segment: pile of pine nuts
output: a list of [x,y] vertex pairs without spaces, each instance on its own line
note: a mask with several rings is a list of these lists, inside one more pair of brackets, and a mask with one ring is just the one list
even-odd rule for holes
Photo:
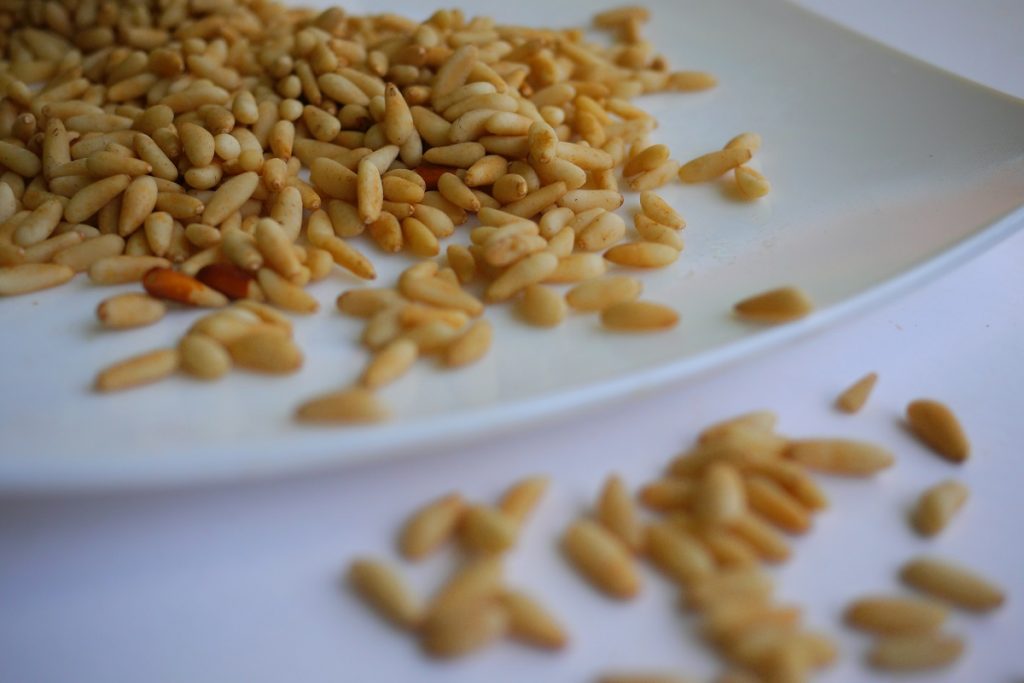
[[[700,617],[700,634],[728,666],[717,682],[805,681],[817,670],[832,665],[840,653],[833,639],[819,632],[803,628],[801,606],[774,602],[774,582],[763,566],[787,561],[792,556],[786,536],[810,531],[814,514],[830,505],[827,496],[810,475],[815,472],[848,477],[867,478],[895,464],[893,455],[878,445],[842,438],[792,439],[776,433],[776,414],[759,410],[704,428],[693,447],[670,462],[664,475],[632,493],[619,475],[608,475],[590,514],[571,523],[560,540],[565,559],[597,590],[611,599],[630,600],[644,588],[639,560],[645,560],[682,591],[681,606]],[[443,657],[463,656],[507,636],[543,649],[562,649],[570,635],[541,603],[505,586],[501,563],[517,542],[523,523],[549,487],[546,477],[530,477],[511,486],[496,505],[469,504],[459,493],[448,493],[412,513],[398,536],[398,551],[408,561],[418,561],[457,541],[466,559],[428,603],[418,600],[394,566],[365,557],[353,561],[348,576],[355,591],[389,621],[418,637],[427,655]],[[881,671],[925,671],[952,665],[966,648],[960,636],[941,632],[950,605],[978,613],[998,609],[1007,599],[1001,588],[967,568],[933,557],[919,557],[906,562],[898,574],[903,582],[925,597],[881,594],[863,596],[851,602],[845,613],[846,625],[876,637],[865,658],[869,665]],[[963,462],[971,449],[954,413],[938,401],[917,400],[907,406],[906,424],[930,450],[954,462]],[[923,491],[910,516],[911,526],[923,536],[932,538],[947,526],[968,498],[967,488],[952,479]],[[841,393],[835,404],[838,410],[854,414],[864,406],[878,377],[872,372]],[[663,672],[637,672],[603,675],[601,683],[682,682],[690,679]]]
[[[406,271],[395,288],[353,289],[338,299],[342,312],[368,318],[363,341],[374,354],[357,387],[315,399],[298,409],[300,420],[371,421],[387,415],[372,390],[397,378],[421,355],[437,354],[448,367],[469,364],[486,354],[492,329],[481,317],[485,305],[514,299],[524,321],[537,326],[557,326],[570,309],[596,312],[610,331],[661,330],[677,325],[678,314],[665,304],[638,300],[642,287],[631,275],[605,275],[609,267],[641,269],[670,266],[682,250],[683,217],[652,191],[675,178],[687,183],[713,181],[730,171],[740,195],[753,200],[769,192],[768,180],[746,164],[761,145],[760,135],[745,133],[685,165],[673,160],[667,147],[649,141],[657,122],[630,100],[647,92],[703,90],[716,82],[704,72],[674,71],[640,32],[649,15],[642,7],[623,7],[596,15],[593,25],[614,37],[610,46],[589,42],[584,30],[502,26],[489,17],[466,18],[460,10],[439,10],[422,23],[391,14],[355,17],[338,8],[316,11],[259,0],[10,0],[0,11],[0,296],[24,294],[64,283],[82,271],[98,286],[140,282],[147,293],[115,296],[101,304],[96,316],[111,330],[154,324],[173,306],[220,308],[170,348],[151,351],[101,371],[97,390],[122,389],[157,380],[180,369],[203,380],[221,377],[234,365],[271,372],[296,371],[303,360],[286,329],[259,312],[229,302],[263,302],[290,313],[313,314],[319,303],[302,288],[341,267],[358,279],[373,280],[377,270],[353,240],[363,234],[382,253],[406,252],[425,260]],[[737,316],[764,323],[792,319],[810,311],[806,297],[777,297],[737,307]],[[625,190],[640,193],[632,237],[617,211]],[[449,244],[440,264],[441,243],[475,215],[469,244]],[[551,286],[574,284],[566,297]]]

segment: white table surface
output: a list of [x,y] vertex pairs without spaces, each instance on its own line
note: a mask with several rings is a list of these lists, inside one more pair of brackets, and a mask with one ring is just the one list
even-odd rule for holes
[[[554,546],[561,529],[590,502],[607,472],[617,470],[634,486],[647,480],[707,422],[749,409],[770,406],[782,416],[781,430],[794,435],[847,435],[877,440],[898,452],[899,465],[873,482],[824,481],[834,504],[795,545],[795,559],[776,572],[781,599],[805,606],[807,624],[839,637],[843,658],[822,681],[877,680],[860,664],[868,641],[843,629],[838,619],[845,602],[865,592],[899,591],[895,569],[912,554],[930,552],[961,559],[1009,588],[1010,601],[989,617],[954,614],[948,628],[967,637],[970,651],[948,672],[907,680],[1017,682],[1024,678],[1024,545],[1019,542],[1024,468],[1021,382],[1024,378],[1024,234],[1019,234],[975,261],[897,302],[781,350],[650,397],[630,401],[510,438],[447,452],[277,481],[101,495],[0,499],[0,681],[260,682],[265,681],[586,681],[612,668],[666,668],[709,680],[719,665],[692,636],[696,622],[676,609],[674,591],[651,572],[639,600],[615,604],[594,593],[570,571]],[[423,657],[411,641],[384,626],[338,583],[349,558],[362,553],[392,558],[394,532],[409,509],[456,486],[470,497],[490,502],[514,478],[542,471],[555,482],[509,561],[509,582],[543,598],[568,626],[573,642],[566,651],[552,656],[506,642],[463,661],[438,664]],[[966,3],[953,0],[803,0],[803,4],[923,59],[1024,98],[1024,4],[1011,0]],[[920,395],[941,398],[955,407],[974,441],[974,457],[960,469],[935,458],[912,441],[899,422],[904,404]],[[921,541],[908,530],[904,511],[922,488],[950,476],[966,482],[974,493],[961,517],[939,540]],[[851,418],[829,407],[838,390],[870,369],[882,377],[867,409]],[[446,555],[407,569],[412,583],[424,593],[437,584],[454,559]]]

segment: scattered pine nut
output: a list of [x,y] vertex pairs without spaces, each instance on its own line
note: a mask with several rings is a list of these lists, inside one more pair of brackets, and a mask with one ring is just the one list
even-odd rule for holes
[[563,547],[567,556],[577,569],[581,573],[597,588],[610,597],[621,599],[629,599],[636,595],[641,587],[641,581],[629,551],[623,543],[615,536],[596,523],[586,519],[580,519],[572,524],[563,537]]
[[650,242],[635,242],[615,246],[605,252],[604,257],[609,261],[621,266],[637,268],[660,268],[669,265],[677,260],[679,256],[679,251],[667,245]]
[[686,225],[684,220],[663,198],[651,191],[643,191],[640,196],[641,207],[644,215],[658,223],[676,229],[682,229]]
[[508,549],[517,541],[517,526],[514,520],[508,517],[499,509],[482,505],[474,505],[466,509],[461,515],[460,528],[460,536],[463,543],[467,548],[478,552],[493,553],[499,553]]
[[444,355],[444,363],[450,367],[459,367],[476,362],[486,354],[492,344],[493,328],[487,320],[478,320],[470,326],[468,330],[446,348]]
[[703,444],[716,439],[738,428],[750,429],[759,431],[770,432],[774,430],[778,420],[777,415],[770,411],[762,410],[743,414],[712,425],[702,430],[698,437],[698,442]]
[[784,489],[809,510],[821,510],[827,508],[829,504],[827,496],[802,467],[782,460],[765,460],[754,463],[750,469],[772,480]]
[[501,555],[480,555],[463,563],[431,599],[428,608],[428,614],[437,614],[452,611],[463,605],[493,600],[499,598],[503,589],[504,568]]
[[901,672],[930,670],[948,667],[959,659],[965,649],[964,641],[957,636],[943,633],[926,633],[906,636],[890,636],[877,640],[868,656],[868,663],[876,669]]
[[123,284],[142,281],[143,277],[151,270],[159,268],[169,269],[171,265],[169,261],[163,258],[150,256],[115,255],[98,259],[90,265],[88,271],[90,280],[97,284],[108,285]]
[[877,381],[878,377],[877,373],[871,372],[858,380],[839,395],[836,400],[836,407],[844,412],[851,413],[856,413],[862,408],[868,399]]
[[502,497],[499,503],[499,508],[510,518],[521,526],[531,513],[545,493],[549,485],[549,478],[542,476],[534,476],[522,480],[512,485]]
[[792,321],[807,316],[813,309],[813,305],[805,293],[796,288],[786,287],[765,292],[743,300],[734,305],[734,311],[739,318],[751,322],[772,324]]
[[76,272],[87,271],[93,263],[103,258],[121,254],[125,247],[125,240],[117,234],[105,234],[82,242],[76,245],[69,247],[54,255],[53,263],[68,266]]
[[790,558],[790,552],[787,542],[783,536],[754,513],[749,513],[732,522],[731,527],[736,534],[742,538],[767,562],[782,562]]
[[66,282],[74,276],[75,271],[66,265],[29,263],[0,268],[0,296],[9,296],[29,293],[57,286]]
[[501,301],[509,298],[530,285],[542,282],[555,271],[558,264],[558,258],[553,254],[546,252],[539,252],[526,257],[514,264],[491,283],[486,292],[488,301]]
[[752,200],[758,199],[767,195],[771,190],[771,184],[760,171],[745,165],[742,165],[735,168],[734,173],[737,187],[741,195],[747,199]]
[[164,299],[193,306],[217,308],[228,304],[228,299],[221,293],[207,286],[195,278],[180,272],[164,267],[153,267],[146,272],[142,279],[142,284],[148,294],[157,299]]
[[526,287],[519,302],[518,310],[523,319],[532,325],[540,327],[552,327],[561,323],[564,319],[567,312],[566,300],[552,288],[538,284],[533,284]]
[[811,469],[831,474],[850,476],[869,476],[883,469],[890,467],[894,462],[894,458],[888,451],[869,443],[840,439],[806,439],[792,442],[786,453],[789,458]]
[[566,300],[571,307],[580,311],[601,311],[615,304],[634,300],[642,293],[643,285],[638,280],[625,276],[611,276],[601,279],[595,279],[586,281],[575,286],[566,293]]
[[885,635],[926,633],[938,630],[945,622],[947,611],[943,606],[931,601],[916,598],[881,596],[868,596],[856,600],[847,607],[845,614],[845,622],[855,628],[873,633]]
[[421,642],[427,653],[433,656],[446,658],[460,656],[484,647],[505,634],[508,628],[508,616],[504,608],[499,604],[491,602],[475,602],[428,618],[423,624]]
[[650,560],[672,580],[684,586],[688,585],[712,573],[714,569],[714,562],[711,556],[696,539],[687,533],[666,523],[660,523],[649,526],[648,530],[646,548]]
[[642,549],[644,541],[644,530],[642,526],[634,503],[622,479],[617,475],[610,475],[600,493],[596,507],[596,515],[599,521],[633,552],[638,552]]
[[508,631],[511,636],[523,642],[540,648],[557,650],[565,647],[568,643],[569,637],[563,626],[557,621],[543,605],[521,592],[515,591],[506,591],[500,599],[508,617]]
[[114,329],[123,329],[137,327],[152,324],[161,319],[166,313],[166,306],[160,301],[146,295],[137,293],[128,293],[109,298],[100,303],[96,310],[97,317],[104,326]]
[[968,458],[970,451],[969,441],[954,413],[945,404],[929,399],[918,399],[907,405],[906,414],[908,424],[915,435],[936,453],[953,462],[961,463]]
[[705,609],[715,604],[725,604],[725,601],[746,600],[750,602],[770,597],[774,590],[774,583],[770,576],[757,568],[747,568],[715,572],[707,571],[690,581],[685,593],[685,602],[688,606],[699,609]]
[[406,522],[399,539],[399,549],[405,558],[417,560],[433,552],[452,536],[466,509],[465,500],[458,494],[453,493],[440,498],[418,511]]
[[716,179],[728,171],[745,163],[751,158],[752,154],[750,149],[743,147],[735,147],[712,152],[696,158],[683,165],[679,170],[678,174],[681,181],[685,183],[692,183],[705,182]]
[[924,491],[918,499],[911,515],[911,520],[914,527],[922,536],[934,536],[943,530],[966,502],[969,495],[969,489],[963,484],[956,481],[949,480],[938,484]]
[[388,418],[388,412],[380,403],[374,394],[364,389],[349,389],[318,396],[300,405],[296,412],[296,419],[305,422],[351,424],[377,422]]
[[672,477],[667,477],[645,485],[639,492],[639,499],[643,505],[653,510],[666,511],[688,507],[693,499],[695,494],[696,485],[688,479],[680,479]]
[[178,367],[179,359],[177,351],[173,349],[161,349],[130,358],[107,367],[97,375],[95,386],[96,390],[102,392],[116,391],[131,388],[158,381],[172,374]]
[[304,359],[301,351],[288,335],[277,329],[261,329],[245,334],[227,344],[227,349],[235,363],[241,367],[261,372],[276,374],[285,374],[295,372],[301,367]]
[[904,582],[912,587],[965,609],[978,612],[986,612],[1000,607],[1005,601],[1005,593],[997,586],[969,569],[935,558],[922,557],[911,561],[903,566],[900,575]]
[[378,351],[364,371],[360,381],[367,389],[375,389],[392,382],[406,373],[418,357],[418,347],[414,341],[407,339],[397,339]]
[[353,561],[348,572],[348,580],[356,592],[387,620],[402,629],[412,629],[418,625],[422,617],[422,608],[419,602],[396,571],[384,563],[374,560],[361,558]]
[[646,301],[628,301],[614,304],[604,309],[601,313],[601,323],[608,329],[618,331],[646,331],[670,329],[678,323],[679,317],[675,311],[665,305]]
[[746,497],[742,480],[736,468],[725,463],[714,463],[706,469],[693,496],[692,507],[697,518],[707,523],[714,524],[727,523],[740,517],[746,512]]
[[751,509],[780,528],[791,533],[805,533],[810,529],[811,521],[808,511],[793,497],[780,486],[770,479],[760,475],[752,475],[745,478],[746,496]]
[[183,337],[178,345],[178,349],[181,369],[188,374],[201,379],[216,379],[226,374],[230,371],[232,364],[231,356],[222,344],[210,337],[199,333],[190,333]]
[[745,132],[736,136],[727,142],[723,149],[741,148],[748,149],[752,154],[758,152],[762,145],[762,139],[760,135],[754,132]]

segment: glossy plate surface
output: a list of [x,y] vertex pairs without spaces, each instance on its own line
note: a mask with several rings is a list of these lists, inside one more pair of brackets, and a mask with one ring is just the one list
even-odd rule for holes
[[[356,342],[362,324],[334,311],[334,296],[357,283],[340,272],[311,288],[323,304],[320,314],[296,320],[296,337],[308,357],[302,372],[282,379],[237,372],[210,386],[179,376],[150,387],[105,397],[89,391],[96,369],[126,356],[173,343],[199,312],[177,311],[155,326],[131,332],[106,333],[94,322],[95,305],[123,288],[97,288],[80,279],[61,289],[0,302],[5,358],[0,408],[0,487],[37,489],[179,482],[248,476],[417,452],[511,429],[642,391],[757,353],[878,304],[994,245],[1024,221],[1024,103],[934,69],[781,2],[708,1],[648,2],[655,15],[647,34],[675,67],[712,70],[722,85],[706,93],[649,96],[638,101],[662,122],[655,136],[682,161],[714,149],[742,130],[758,130],[766,142],[755,163],[771,180],[775,191],[757,204],[734,201],[727,183],[666,187],[660,192],[687,217],[686,249],[676,267],[643,275],[646,298],[670,303],[682,313],[682,323],[670,333],[637,336],[603,332],[594,316],[575,316],[555,330],[535,330],[517,322],[510,307],[488,308],[498,343],[484,362],[456,372],[441,371],[428,361],[382,393],[397,418],[385,425],[363,428],[309,428],[290,419],[296,405],[309,396],[341,387],[358,375],[366,356]],[[797,324],[767,329],[740,324],[728,315],[734,300],[782,284],[799,284],[815,298],[819,312]],[[466,2],[467,10],[517,24],[580,25],[594,12],[572,2]],[[410,260],[382,255],[362,242],[387,285]],[[422,17],[416,3],[382,2],[371,6]],[[638,200],[631,194],[623,210],[630,212]]]

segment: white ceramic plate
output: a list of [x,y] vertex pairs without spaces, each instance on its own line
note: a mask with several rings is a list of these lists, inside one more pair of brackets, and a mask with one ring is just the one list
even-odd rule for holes
[[[650,37],[676,67],[707,69],[719,75],[721,87],[702,94],[649,96],[641,102],[662,121],[656,136],[684,160],[718,147],[739,131],[757,130],[766,142],[756,161],[773,182],[774,193],[754,205],[731,200],[726,183],[686,187],[675,184],[661,191],[687,217],[686,250],[676,267],[644,276],[647,298],[671,303],[682,312],[682,323],[670,333],[635,336],[603,333],[593,316],[576,316],[555,330],[534,330],[516,322],[508,307],[489,309],[499,340],[489,357],[475,366],[451,373],[422,362],[413,373],[382,393],[397,415],[388,425],[361,428],[311,428],[291,422],[293,408],[306,397],[343,386],[357,375],[366,357],[355,341],[361,325],[334,312],[333,297],[355,282],[340,273],[312,288],[324,306],[320,314],[297,321],[297,337],[308,356],[302,372],[284,379],[237,372],[212,386],[178,377],[151,387],[105,397],[89,392],[96,369],[128,355],[172,343],[198,313],[176,312],[154,327],[115,334],[98,329],[92,313],[97,302],[120,289],[90,287],[86,282],[0,303],[5,358],[0,413],[0,487],[34,489],[175,482],[246,476],[420,451],[514,428],[652,388],[769,348],[878,303],[951,268],[1006,236],[1024,220],[1024,103],[921,64],[787,4],[762,1],[654,2]],[[768,329],[749,327],[729,317],[730,304],[745,295],[790,282],[810,291],[820,311],[796,324]],[[455,3],[510,23],[577,26],[597,8],[537,1]],[[349,7],[351,12],[393,10],[419,17],[418,3],[383,2]],[[410,261],[373,254],[385,284]]]

